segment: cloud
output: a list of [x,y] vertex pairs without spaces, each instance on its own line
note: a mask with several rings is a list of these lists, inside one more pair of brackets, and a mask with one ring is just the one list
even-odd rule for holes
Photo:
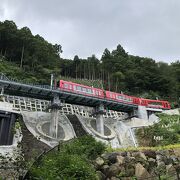
[[[71,58],[77,54],[81,57],[86,57],[94,54],[101,55],[106,47],[111,50],[116,48],[117,44],[120,44],[131,54],[148,57],[151,57],[157,60],[162,60],[167,62],[171,62],[180,58],[180,25],[179,21],[180,15],[180,0],[153,0],[149,1],[145,0],[93,0],[90,1],[86,0],[50,0],[37,0],[26,1],[22,0],[1,0],[4,5],[5,11],[4,19],[8,18],[14,20],[19,27],[28,26],[34,34],[39,34],[52,43],[58,43],[62,45],[63,49],[63,57]],[[0,11],[2,8],[2,2],[0,5]],[[2,20],[2,14],[0,14],[0,19]]]

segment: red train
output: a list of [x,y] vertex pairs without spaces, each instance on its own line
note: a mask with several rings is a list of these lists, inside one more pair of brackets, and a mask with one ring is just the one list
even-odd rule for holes
[[60,80],[59,84],[59,88],[62,90],[85,95],[90,96],[101,98],[104,98],[116,101],[121,102],[128,104],[133,104],[140,105],[152,108],[169,109],[171,108],[169,102],[167,101],[157,100],[153,100],[141,98],[136,97],[118,93],[115,92],[105,91],[101,89],[83,85],[75,83],[62,80]]

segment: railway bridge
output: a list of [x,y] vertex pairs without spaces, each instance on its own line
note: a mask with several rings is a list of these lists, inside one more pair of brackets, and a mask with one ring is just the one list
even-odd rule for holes
[[[144,106],[139,106],[135,104],[129,104],[125,102],[119,102],[108,99],[100,98],[96,97],[88,96],[81,94],[65,91],[53,87],[48,85],[40,85],[32,84],[21,82],[6,76],[5,75],[1,73],[0,76],[0,80],[1,94],[6,94],[18,96],[29,97],[38,98],[36,99],[50,100],[51,102],[51,106],[52,112],[57,110],[58,108],[62,108],[63,102],[65,102],[71,104],[86,106],[93,107],[95,111],[93,112],[96,114],[96,118],[97,130],[99,133],[104,134],[104,125],[103,114],[105,113],[106,109],[111,110],[123,112],[125,112],[132,116],[133,115],[135,115],[142,119],[147,120],[148,118],[148,113],[150,113],[158,111],[162,111],[161,109],[149,108],[148,109]],[[56,127],[56,120],[52,118],[52,127]]]

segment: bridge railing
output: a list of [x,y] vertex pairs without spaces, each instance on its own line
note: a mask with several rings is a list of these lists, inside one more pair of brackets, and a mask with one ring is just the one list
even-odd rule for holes
[[50,85],[41,85],[33,83],[27,82],[13,78],[10,78],[5,75],[6,74],[0,73],[0,80],[2,80],[12,82],[20,83],[28,85],[37,87],[47,89],[57,89],[53,86],[52,88]]

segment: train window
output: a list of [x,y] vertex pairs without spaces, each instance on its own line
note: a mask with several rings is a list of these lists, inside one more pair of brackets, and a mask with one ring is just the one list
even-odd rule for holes
[[86,92],[86,88],[83,87],[82,90],[84,92]]
[[118,96],[117,94],[117,98],[121,100],[124,98],[122,96]]
[[86,89],[87,91],[87,93],[92,94],[92,90],[90,89]]
[[97,90],[96,89],[96,94],[98,97],[99,94]]
[[72,85],[69,85],[69,89],[72,89]]
[[76,91],[76,85],[72,86],[74,87],[74,91]]
[[68,84],[64,83],[64,88],[68,88]]
[[82,88],[80,86],[76,86],[76,90],[81,91],[82,91]]
[[130,97],[127,98],[128,102],[131,102],[132,101]]
[[129,101],[129,98],[128,97],[124,97],[125,102],[126,101]]

